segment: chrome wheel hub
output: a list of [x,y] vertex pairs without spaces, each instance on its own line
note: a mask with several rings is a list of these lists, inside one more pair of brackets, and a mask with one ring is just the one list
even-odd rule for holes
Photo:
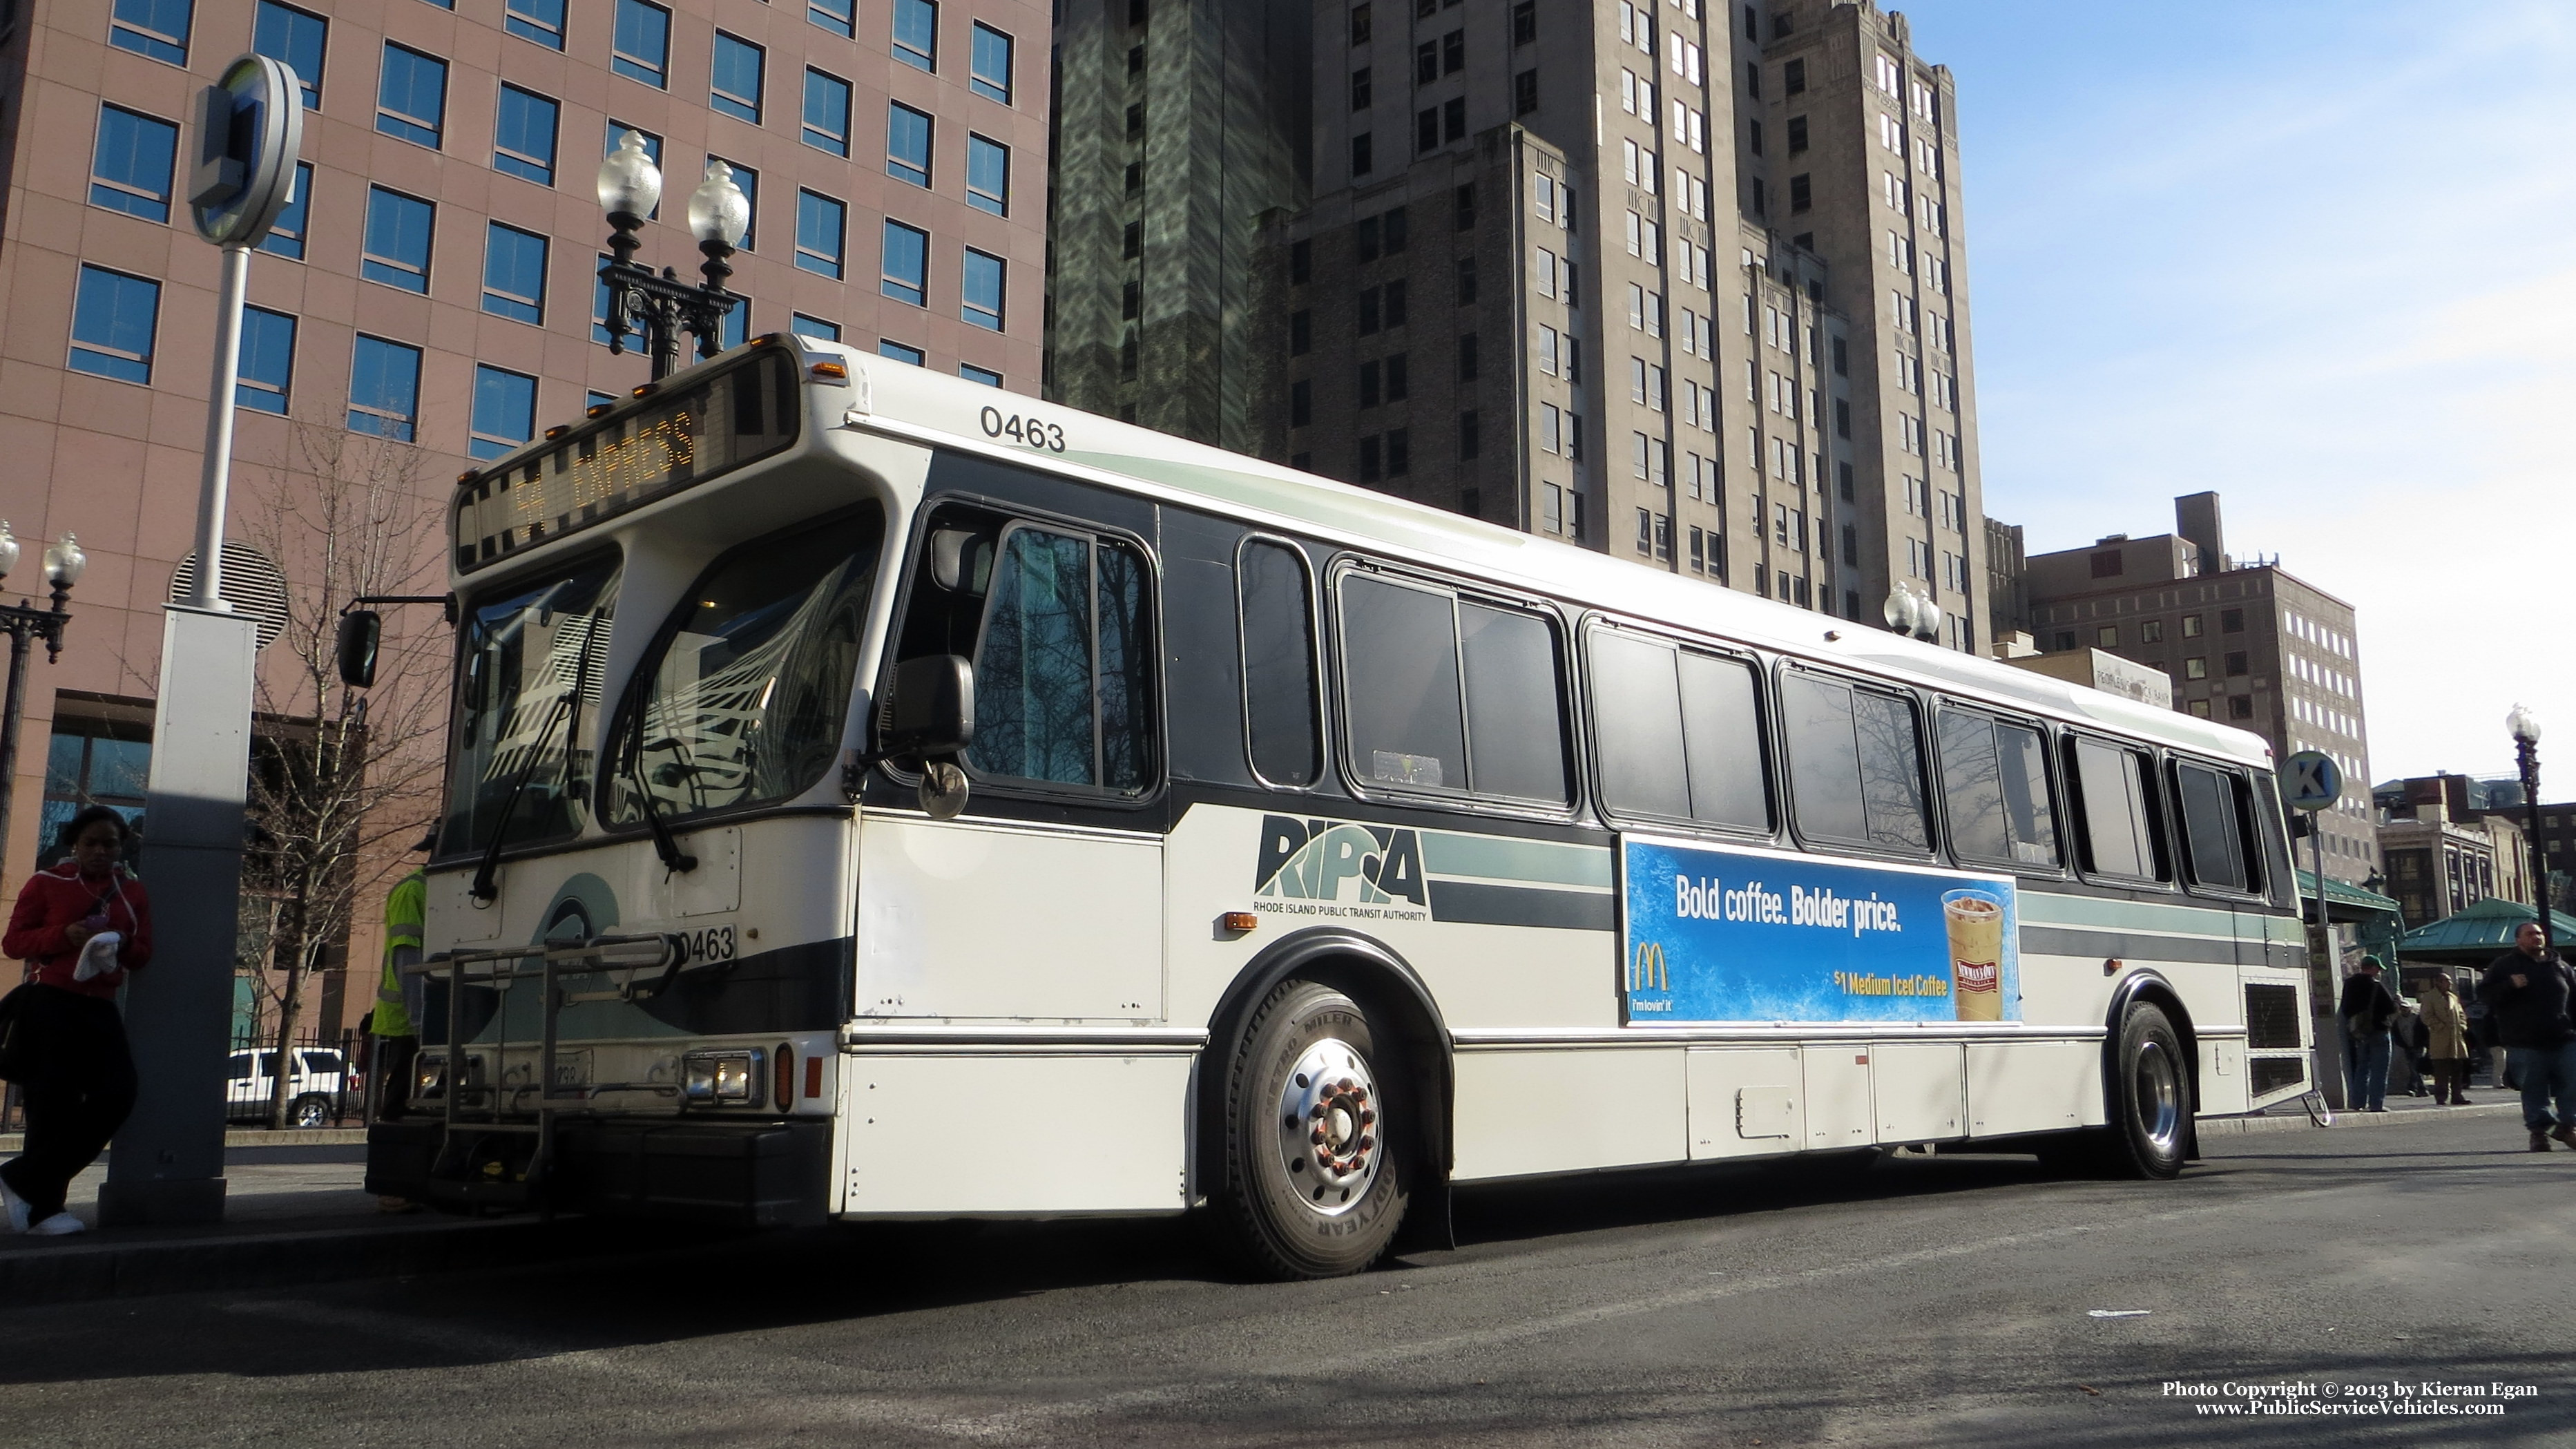
[[1311,1210],[1328,1217],[1341,1215],[1362,1200],[1384,1159],[1383,1133],[1378,1122],[1379,1094],[1365,1057],[1347,1042],[1328,1037],[1311,1045],[1291,1069],[1282,1089],[1276,1117],[1281,1165],[1290,1187]]
[[2135,1065],[2134,1086],[2140,1129],[2161,1152],[2173,1150],[2178,1143],[2181,1120],[2181,1079],[2175,1061],[2159,1041],[2143,1042]]

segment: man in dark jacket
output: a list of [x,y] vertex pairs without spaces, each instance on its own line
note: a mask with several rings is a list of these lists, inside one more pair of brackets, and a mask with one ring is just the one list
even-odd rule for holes
[[2478,995],[2489,1007],[2489,1021],[2495,1040],[2511,1053],[2513,1070],[2520,1076],[2530,1151],[2549,1152],[2551,1138],[2576,1148],[2576,1024],[2571,1024],[2569,1008],[2576,986],[2565,963],[2545,946],[2541,926],[2534,920],[2518,928],[2515,950],[2500,957],[2485,970]]
[[2376,956],[2364,956],[2345,984],[2338,1010],[2346,1030],[2348,1044],[2349,1108],[2383,1114],[2391,1057],[2391,1026],[2400,1009],[2397,999],[2381,980],[2382,964]]

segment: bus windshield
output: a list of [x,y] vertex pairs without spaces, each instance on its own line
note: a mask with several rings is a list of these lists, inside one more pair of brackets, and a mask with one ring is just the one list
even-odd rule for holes
[[678,816],[787,799],[811,786],[838,754],[881,535],[881,517],[871,507],[736,550],[717,562],[693,587],[638,677],[641,717],[629,701],[614,735],[610,824],[629,825],[646,820],[641,790],[649,790],[659,814]]
[[497,832],[511,844],[567,837],[584,824],[591,759],[582,734],[596,711],[621,568],[612,553],[575,564],[558,574],[504,586],[504,593],[472,604],[463,633],[454,771],[441,849],[449,853],[488,848]]

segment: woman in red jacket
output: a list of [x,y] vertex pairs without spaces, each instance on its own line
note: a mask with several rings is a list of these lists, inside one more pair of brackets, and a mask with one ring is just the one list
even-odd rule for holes
[[120,813],[97,805],[76,814],[66,828],[71,857],[32,876],[16,901],[0,951],[30,963],[35,973],[19,998],[16,1032],[27,1041],[31,1058],[22,1071],[26,1118],[23,1153],[0,1168],[0,1201],[10,1230],[48,1235],[80,1232],[85,1224],[64,1209],[70,1181],[98,1157],[133,1107],[137,1081],[115,995],[129,971],[148,965],[152,952],[151,912],[144,886],[118,863],[131,834]]

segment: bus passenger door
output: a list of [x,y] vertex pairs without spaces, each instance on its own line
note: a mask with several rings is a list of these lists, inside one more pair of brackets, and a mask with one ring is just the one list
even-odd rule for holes
[[970,782],[963,814],[945,820],[902,808],[872,809],[862,827],[857,1015],[1058,1021],[1159,1019],[1162,1014],[1162,841],[1153,801],[1160,787],[1150,572],[1146,551],[1131,538],[1081,527],[1013,517],[988,508],[946,505],[929,519],[895,658],[955,653],[974,665],[974,738],[957,760]]

